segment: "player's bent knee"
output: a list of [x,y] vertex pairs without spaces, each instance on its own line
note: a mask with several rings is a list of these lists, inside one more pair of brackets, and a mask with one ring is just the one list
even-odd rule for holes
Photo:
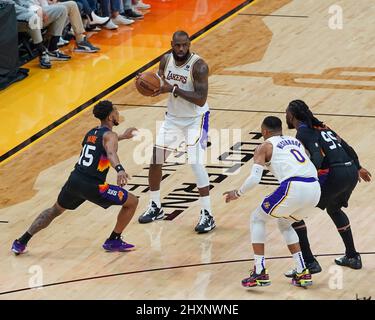
[[296,232],[292,226],[288,221],[286,221],[279,219],[278,221],[278,225],[279,229],[283,236],[288,246],[289,245],[294,244],[299,242],[299,240],[298,236]]
[[194,174],[196,178],[198,188],[203,188],[209,186],[209,179],[208,174],[203,164],[191,164],[191,167]]
[[128,196],[126,201],[123,205],[123,207],[131,207],[136,208],[138,206],[139,200],[137,197],[130,193],[128,193]]

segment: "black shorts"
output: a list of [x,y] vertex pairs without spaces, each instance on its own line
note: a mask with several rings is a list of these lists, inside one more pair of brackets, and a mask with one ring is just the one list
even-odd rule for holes
[[60,192],[57,202],[60,206],[66,209],[73,210],[80,206],[86,200],[96,204],[106,209],[113,205],[123,205],[126,201],[128,197],[128,192],[124,189],[118,186],[105,183],[101,184],[86,178],[85,176],[72,172],[70,176]]
[[348,167],[343,166],[341,167],[335,167],[330,169],[328,175],[323,183],[321,183],[321,195],[320,200],[317,206],[318,207],[323,210],[329,207],[333,209],[338,209],[349,206],[347,205],[353,190],[358,182],[358,172],[356,167],[357,166],[353,165]]

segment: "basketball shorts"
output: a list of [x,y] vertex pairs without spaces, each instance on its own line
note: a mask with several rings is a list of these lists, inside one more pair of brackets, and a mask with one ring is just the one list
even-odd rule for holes
[[187,152],[188,162],[192,164],[197,163],[204,163],[204,153],[207,146],[210,113],[208,110],[207,112],[198,117],[186,118],[180,118],[166,114],[165,120],[163,122],[156,139],[156,146],[173,152],[183,150]]
[[329,172],[326,176],[324,183],[321,184],[321,197],[317,207],[323,210],[329,207],[332,209],[339,209],[343,207],[348,207],[348,202],[352,193],[358,182],[358,174],[357,167],[354,164],[348,167],[345,166],[330,168]]
[[126,201],[128,197],[128,191],[116,185],[111,185],[106,183],[100,184],[90,180],[83,176],[74,172],[73,171],[60,192],[57,202],[62,207],[69,210],[74,210],[87,200],[100,206],[105,209],[113,205],[123,205]]
[[304,210],[313,208],[318,204],[321,193],[320,185],[316,178],[312,178],[293,177],[283,181],[277,189],[272,193],[264,198],[261,204],[261,208],[263,212],[272,217],[290,219],[294,221],[299,221],[308,216],[312,210]]

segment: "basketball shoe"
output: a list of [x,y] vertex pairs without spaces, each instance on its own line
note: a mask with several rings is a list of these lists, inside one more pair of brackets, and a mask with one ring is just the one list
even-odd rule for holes
[[15,255],[17,255],[22,254],[26,252],[26,245],[23,244],[18,241],[20,240],[15,240],[12,245],[11,251],[15,253]]
[[158,208],[155,202],[153,201],[151,201],[151,203],[149,207],[138,219],[139,223],[147,223],[151,222],[155,220],[163,219],[164,217],[164,212],[162,208]]
[[103,245],[102,246],[106,251],[111,252],[122,252],[134,250],[135,246],[131,244],[127,243],[120,238],[119,239],[115,239],[113,240],[107,239]]
[[268,286],[272,283],[271,282],[269,279],[269,275],[266,269],[263,269],[261,273],[259,274],[258,275],[255,271],[255,266],[254,268],[249,275],[251,276],[242,280],[242,286],[245,287],[267,286]]
[[204,209],[201,210],[200,219],[196,227],[195,226],[195,231],[198,233],[206,233],[212,230],[216,227],[215,222],[213,218],[209,213],[207,210],[202,210]]
[[362,263],[360,254],[358,254],[354,257],[350,258],[349,259],[346,255],[342,257],[335,259],[335,263],[338,265],[342,266],[346,266],[353,269],[361,269],[362,267]]
[[308,269],[306,267],[301,273],[297,273],[297,272],[293,275],[292,282],[292,284],[296,286],[301,287],[311,286],[312,284],[312,278],[310,273]]
[[[323,270],[317,260],[312,261],[314,262],[309,263],[305,263],[307,269],[309,270],[310,274],[314,274],[319,273]],[[294,276],[297,272],[298,271],[294,268],[284,273],[285,276],[289,278],[293,278]]]

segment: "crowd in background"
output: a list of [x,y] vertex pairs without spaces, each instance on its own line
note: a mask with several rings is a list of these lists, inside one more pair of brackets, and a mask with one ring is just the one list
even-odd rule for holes
[[51,60],[69,61],[72,57],[60,51],[59,47],[66,45],[71,37],[75,39],[75,46],[74,51],[78,52],[89,53],[99,52],[100,48],[91,43],[86,35],[86,32],[98,32],[102,29],[114,30],[118,29],[120,25],[131,25],[137,20],[144,19],[144,10],[148,10],[152,7],[141,0],[76,0],[72,1],[58,0],[7,0],[15,5],[19,33],[20,32],[26,32],[31,38],[33,45],[37,52],[40,68],[50,69],[52,65]]

